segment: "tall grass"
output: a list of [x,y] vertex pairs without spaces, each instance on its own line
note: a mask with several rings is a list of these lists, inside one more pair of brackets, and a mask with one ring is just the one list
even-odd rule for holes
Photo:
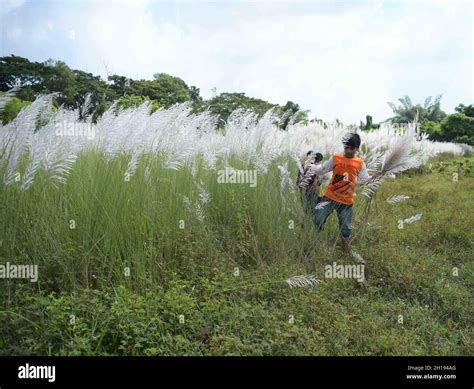
[[[150,114],[148,104],[117,113],[111,108],[96,125],[86,122],[95,135],[93,139],[83,134],[65,135],[66,128],[83,128],[78,111],[50,110],[51,100],[44,96],[22,111],[14,121],[0,128],[0,176],[4,178],[0,186],[0,262],[36,263],[40,270],[40,281],[36,287],[57,290],[74,290],[81,287],[126,285],[139,289],[151,280],[160,280],[166,272],[196,273],[223,262],[243,268],[260,268],[288,261],[307,265],[334,253],[338,233],[335,220],[331,221],[321,235],[316,234],[310,219],[304,217],[297,192],[292,185],[300,156],[309,149],[321,151],[327,157],[340,148],[340,137],[347,129],[334,125],[326,129],[317,124],[291,126],[288,131],[281,131],[273,124],[275,117],[270,111],[259,121],[254,114],[237,111],[230,118],[222,132],[214,132],[215,119],[208,112],[191,116],[189,105],[182,105]],[[440,151],[463,152],[454,145],[442,145],[429,141],[411,125],[400,130],[387,126],[364,135],[361,156],[370,161],[390,149],[402,136],[409,144],[409,148],[424,160]],[[257,171],[257,185],[221,183],[217,180],[219,170],[230,168]],[[48,119],[38,126],[38,116],[47,112]],[[356,226],[360,218],[356,210]]]

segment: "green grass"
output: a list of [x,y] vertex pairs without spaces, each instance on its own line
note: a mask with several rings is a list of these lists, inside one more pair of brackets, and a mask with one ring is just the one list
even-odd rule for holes
[[[268,174],[258,175],[258,186],[217,184],[216,176],[199,164],[195,178],[187,167],[178,171],[162,168],[162,161],[145,156],[129,182],[123,178],[129,159],[125,156],[108,163],[102,154],[88,151],[82,154],[65,185],[56,184],[40,176],[28,191],[21,193],[17,184],[0,187],[0,263],[39,264],[39,282],[0,279],[0,354],[69,355],[473,355],[473,304],[474,277],[472,217],[474,180],[472,174],[473,157],[455,160],[432,161],[432,167],[414,170],[382,184],[370,220],[373,224],[362,234],[360,208],[355,208],[353,247],[366,259],[366,281],[363,285],[352,279],[324,279],[324,266],[334,262],[352,264],[355,260],[340,254],[335,213],[319,236],[308,219],[304,221],[298,195],[287,190],[281,199],[277,164],[271,165]],[[310,288],[289,288],[284,279],[301,274],[315,274],[324,281]],[[410,200],[390,205],[383,200],[394,194],[410,195]],[[422,212],[421,220],[398,229],[398,221]],[[200,183],[212,195],[209,204],[199,204]],[[199,205],[205,219],[199,219],[199,211],[187,208],[182,195]],[[231,163],[236,168],[250,168],[234,158]],[[144,172],[147,163],[151,168],[148,182]],[[124,276],[125,267],[130,267],[130,277]],[[75,220],[76,229],[70,229],[70,220]],[[452,181],[454,171],[458,173],[458,182]],[[453,276],[453,268],[458,268],[459,276]]]

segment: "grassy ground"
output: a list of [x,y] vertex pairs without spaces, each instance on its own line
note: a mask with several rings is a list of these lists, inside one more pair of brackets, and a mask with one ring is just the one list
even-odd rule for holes
[[[22,195],[14,186],[0,189],[2,223],[1,228],[0,262],[35,263],[39,264],[40,282],[34,283],[24,280],[0,280],[0,353],[6,355],[30,354],[45,355],[473,355],[473,305],[474,278],[472,212],[474,200],[473,158],[436,160],[425,167],[382,183],[367,231],[362,235],[360,212],[356,207],[353,246],[365,260],[366,282],[360,283],[353,279],[325,279],[324,267],[335,261],[339,264],[356,264],[355,259],[340,255],[335,216],[331,217],[324,231],[318,236],[309,219],[301,226],[302,214],[296,193],[280,199],[278,171],[274,165],[267,176],[262,176],[254,191],[241,185],[227,185],[225,190],[201,169],[195,178],[184,169],[178,172],[161,170],[152,164],[152,184],[147,186],[142,170],[124,184],[122,175],[127,163],[119,160],[107,165],[100,155],[89,154],[81,159],[65,185],[57,188],[40,179]],[[315,274],[322,282],[312,287],[291,289],[283,280],[299,274]],[[209,190],[212,199],[209,203],[201,202],[194,183],[200,181]],[[388,204],[384,199],[398,193],[411,198],[398,204]],[[399,229],[399,221],[422,212],[422,219]],[[186,193],[192,203],[188,210],[175,193]],[[76,229],[70,229],[70,220],[76,220]],[[178,228],[180,220],[185,221],[185,229]],[[131,272],[129,277],[123,273],[127,266]]]

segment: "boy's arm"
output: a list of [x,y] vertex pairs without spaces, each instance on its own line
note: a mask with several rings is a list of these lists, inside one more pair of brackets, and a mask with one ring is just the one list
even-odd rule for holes
[[321,177],[325,174],[329,172],[333,169],[333,163],[331,158],[323,164],[320,163],[311,165],[307,170],[304,176],[299,185],[299,187],[303,189],[307,189],[314,181],[315,177]]
[[372,180],[372,176],[369,175],[367,170],[365,162],[364,162],[361,167],[358,174],[358,183],[363,184],[364,184]]
[[316,165],[313,169],[314,169],[313,174],[315,174],[318,176],[323,176],[329,172],[333,170],[333,161],[332,157],[323,164]]

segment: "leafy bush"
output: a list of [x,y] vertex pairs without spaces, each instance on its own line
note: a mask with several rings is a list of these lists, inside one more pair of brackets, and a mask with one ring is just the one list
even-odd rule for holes
[[441,123],[441,131],[443,140],[462,143],[466,143],[470,145],[474,145],[474,117],[470,117],[462,113],[456,113],[447,116]]
[[31,104],[31,101],[24,101],[16,97],[11,97],[5,106],[0,112],[0,119],[4,125],[11,121],[17,116],[21,109]]

